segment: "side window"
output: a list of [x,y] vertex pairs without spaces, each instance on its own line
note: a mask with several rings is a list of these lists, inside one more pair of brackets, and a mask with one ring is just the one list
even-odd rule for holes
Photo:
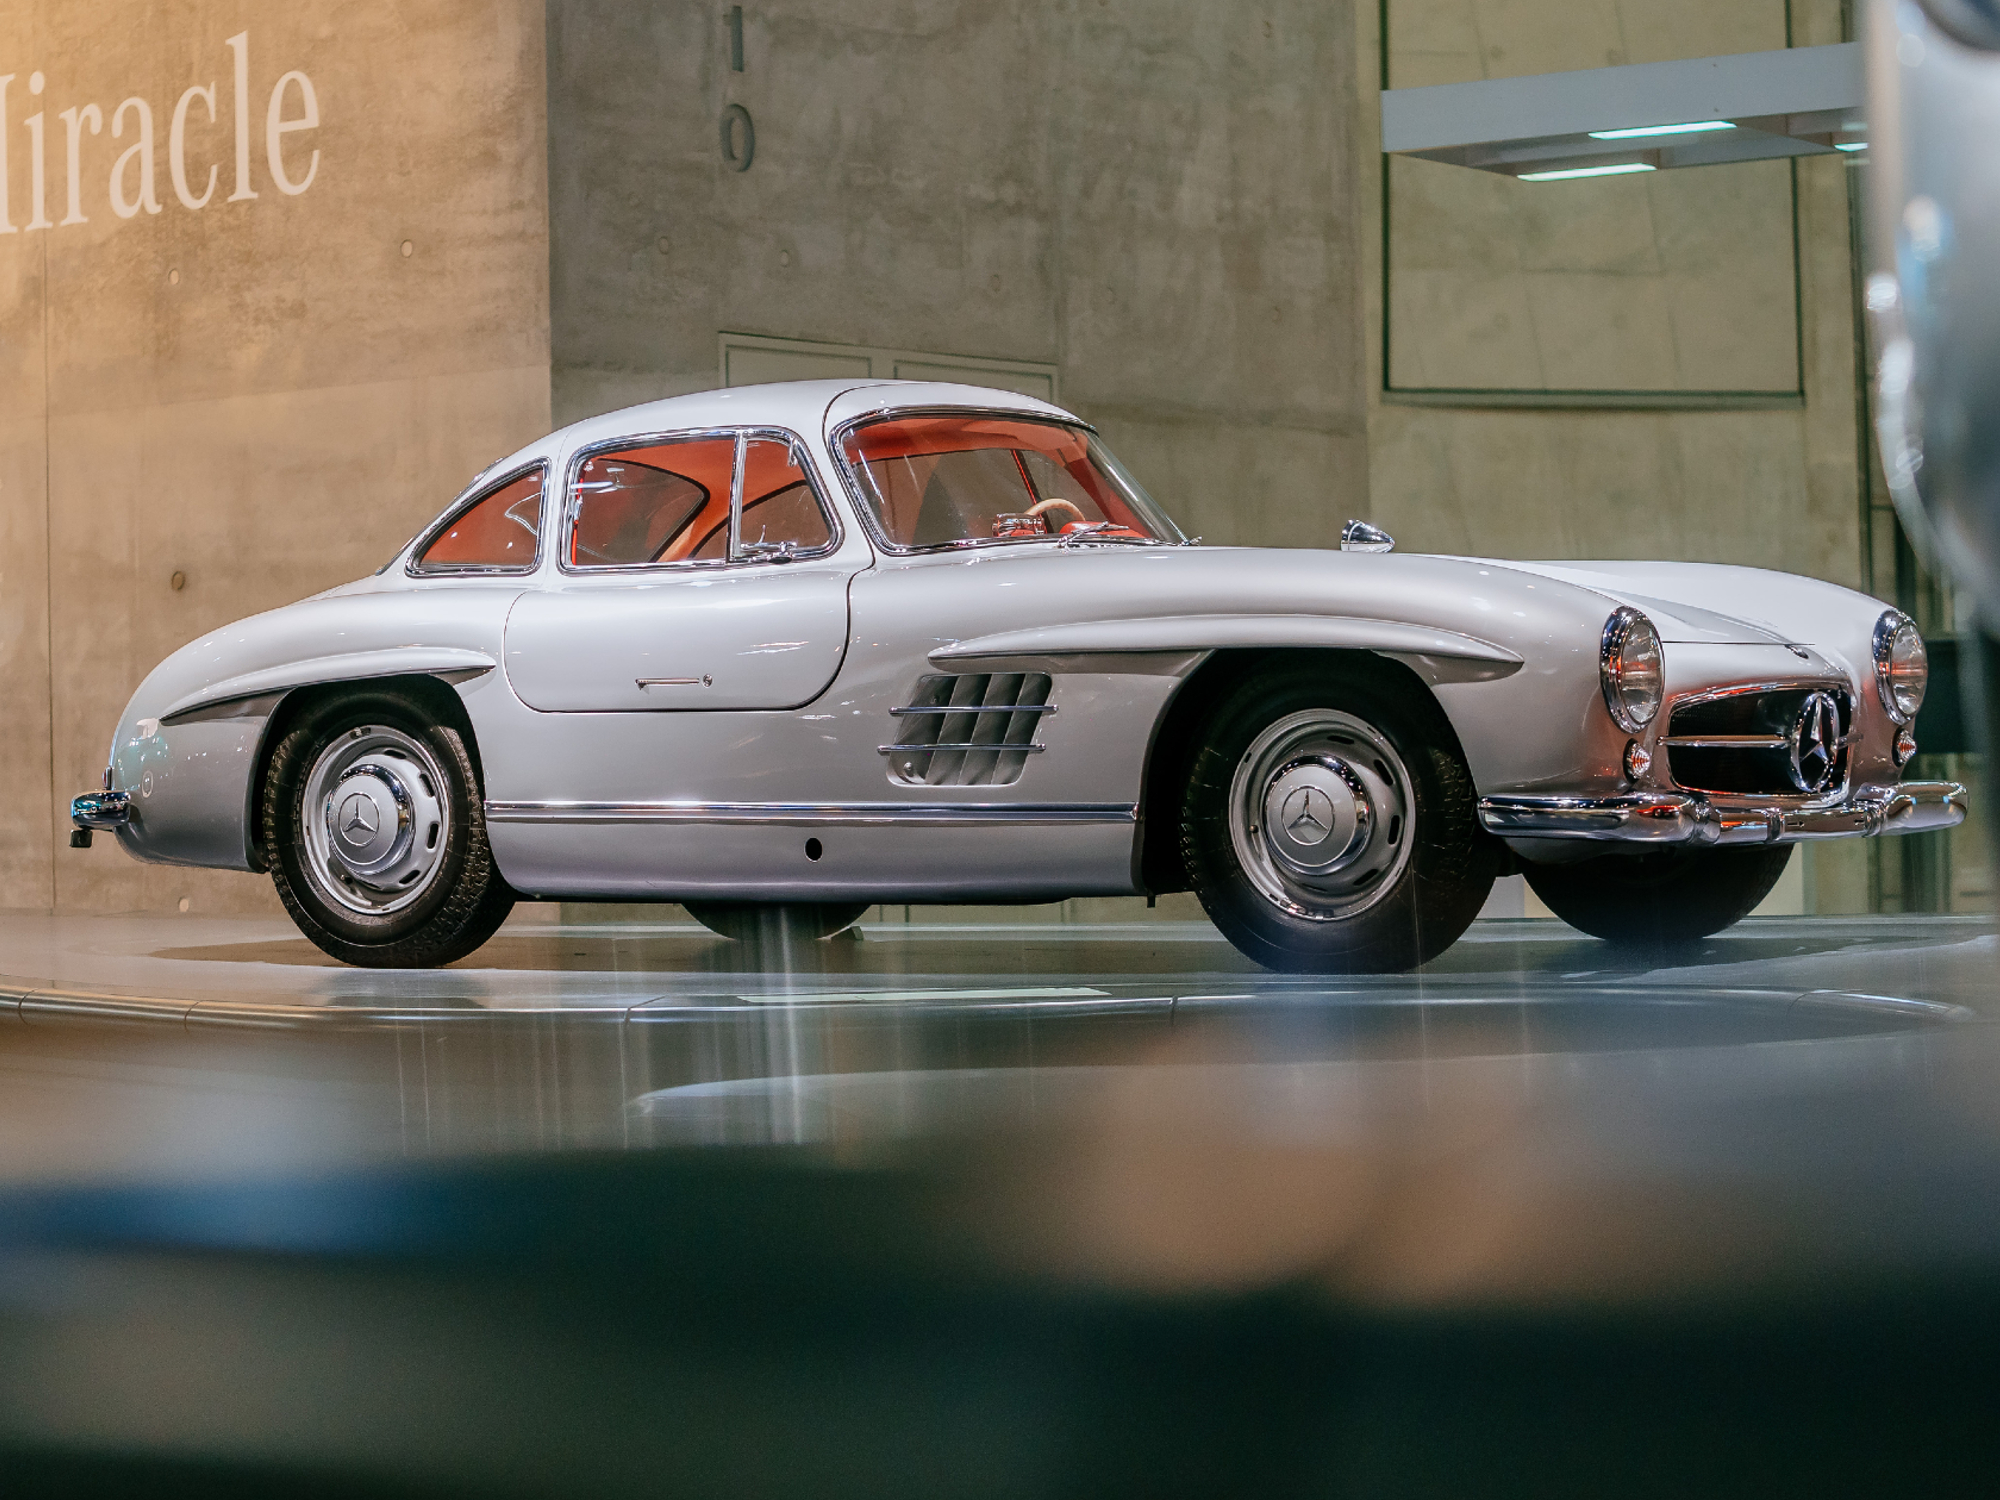
[[468,506],[427,546],[417,560],[417,568],[429,570],[508,568],[530,569],[537,557],[545,470],[539,467],[500,485]]
[[581,464],[572,494],[568,565],[574,568],[625,566],[684,560],[694,555],[704,538],[719,525],[726,534],[734,460],[735,439],[724,437],[647,444],[592,455]]
[[[752,560],[788,549],[795,555],[817,552],[831,544],[832,534],[824,512],[791,443],[776,439],[755,437],[747,442],[740,528],[741,559]],[[727,513],[718,525],[705,533],[692,556],[702,560],[719,560],[727,555]]]

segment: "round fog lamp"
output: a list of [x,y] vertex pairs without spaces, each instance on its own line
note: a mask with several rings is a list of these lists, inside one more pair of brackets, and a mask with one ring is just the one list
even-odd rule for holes
[[1641,734],[1657,715],[1663,698],[1663,651],[1656,629],[1644,614],[1627,606],[1618,608],[1605,623],[1602,639],[1600,668],[1603,696],[1613,720],[1629,734]]
[[1913,730],[1906,726],[1898,732],[1894,747],[1894,763],[1900,768],[1906,766],[1917,752],[1918,746]]
[[1633,740],[1628,743],[1624,757],[1624,766],[1626,775],[1629,780],[1636,782],[1643,780],[1651,768],[1653,758],[1651,752],[1637,740]]
[[1897,724],[1907,724],[1915,717],[1924,699],[1928,677],[1927,652],[1920,634],[1913,622],[1898,610],[1888,610],[1878,619],[1873,636],[1873,650],[1879,695],[1886,711]]

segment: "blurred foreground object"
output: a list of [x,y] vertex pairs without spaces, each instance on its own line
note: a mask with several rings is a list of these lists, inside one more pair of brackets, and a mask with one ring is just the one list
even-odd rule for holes
[[[1966,662],[1971,711],[1990,761],[1995,749],[2000,683],[1994,636],[2000,627],[2000,349],[2000,0],[1872,0],[1866,34],[1870,133],[1869,272],[1865,294],[1876,358],[1878,432],[1885,473],[1905,527],[1928,566],[1948,576],[1972,598],[1977,620],[1965,622],[1973,649]],[[2000,826],[2000,811],[1988,797],[1989,826]]]
[[2000,1225],[1988,1207],[2000,1159],[1993,1032],[1969,1025],[1822,1045],[1633,1055],[1586,1084],[1567,1060],[1500,1056],[1305,1066],[1176,1043],[1148,1067],[1032,1070],[1033,1119],[982,1117],[892,1149],[668,1151],[390,1166],[235,1183],[16,1190],[0,1195],[0,1468],[18,1494],[985,1496],[1935,1494],[2000,1448],[1989,1416],[2000,1387]]

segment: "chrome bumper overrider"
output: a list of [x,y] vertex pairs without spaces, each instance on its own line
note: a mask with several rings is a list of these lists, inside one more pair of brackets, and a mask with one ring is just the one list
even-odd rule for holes
[[98,791],[74,797],[71,807],[73,825],[78,828],[111,831],[127,825],[131,818],[131,799],[128,793],[120,791]]
[[1748,799],[1720,801],[1687,792],[1633,793],[1601,797],[1505,796],[1482,799],[1479,818],[1487,830],[1501,837],[1583,839],[1645,844],[1765,844],[1838,837],[1912,833],[1955,827],[1965,819],[1965,787],[1952,782],[1908,782],[1895,786],[1865,787],[1844,803],[1818,807],[1787,807]]

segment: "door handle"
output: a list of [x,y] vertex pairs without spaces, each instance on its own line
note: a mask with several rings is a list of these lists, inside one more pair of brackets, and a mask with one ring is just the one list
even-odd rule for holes
[[714,681],[710,675],[704,674],[699,677],[643,678],[635,679],[635,685],[642,690],[651,687],[711,687]]

